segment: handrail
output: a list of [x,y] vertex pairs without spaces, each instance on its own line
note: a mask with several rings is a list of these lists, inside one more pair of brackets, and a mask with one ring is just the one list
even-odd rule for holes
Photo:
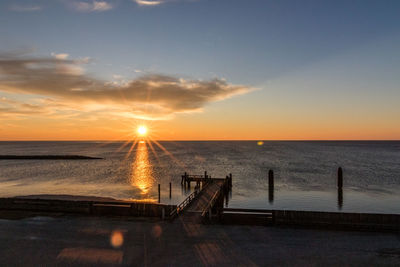
[[210,207],[212,207],[217,199],[220,193],[220,190],[219,190],[217,191],[216,191],[211,199],[205,208],[204,208],[201,216],[204,217],[208,211]]
[[[210,207],[213,207],[218,198],[221,193],[222,188],[219,188],[221,189],[216,191],[207,205],[203,210],[201,216],[203,217],[205,216],[207,212],[209,212]],[[227,181],[226,179],[222,179],[224,180],[224,184],[221,186],[224,187]]]
[[209,175],[206,179],[204,176],[205,175],[187,175],[187,179],[194,179],[209,180],[225,180],[226,178],[210,177]]
[[200,193],[200,189],[198,188],[182,201],[170,214],[171,218],[172,217],[179,214],[183,209],[187,207],[194,198]]
[[203,175],[187,175],[187,178],[205,178],[205,176]]

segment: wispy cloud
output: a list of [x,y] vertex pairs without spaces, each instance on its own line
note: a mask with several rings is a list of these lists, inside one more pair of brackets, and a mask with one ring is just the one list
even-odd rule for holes
[[103,1],[94,1],[90,2],[82,1],[76,1],[71,3],[72,7],[76,10],[80,12],[103,12],[111,9],[114,7],[109,2]]
[[69,54],[65,53],[57,53],[59,54],[52,52],[54,53],[51,53],[52,56],[57,59],[63,60],[68,58],[69,56]]
[[31,115],[40,114],[46,114],[49,112],[48,111],[45,106],[28,103],[26,103],[12,99],[7,98],[5,97],[1,97],[0,100],[0,119],[1,117],[12,116]]
[[198,0],[131,0],[140,6],[156,6],[167,3],[176,2],[194,2]]
[[17,5],[15,4],[10,6],[10,10],[18,12],[33,12],[42,10],[42,7],[38,5]]
[[159,5],[163,3],[165,3],[165,1],[161,0],[132,0],[135,2],[139,5],[144,6],[154,6]]
[[120,116],[150,119],[166,119],[177,113],[201,111],[208,103],[223,100],[230,97],[246,93],[253,89],[246,86],[230,84],[223,79],[203,80],[184,79],[172,76],[156,74],[146,75],[139,78],[121,83],[114,83],[100,80],[84,74],[83,67],[84,63],[80,60],[62,59],[51,57],[46,58],[18,57],[7,55],[0,55],[0,91],[11,93],[31,95],[38,95],[49,98],[64,105],[74,108],[78,105],[80,109],[91,110],[106,110]]

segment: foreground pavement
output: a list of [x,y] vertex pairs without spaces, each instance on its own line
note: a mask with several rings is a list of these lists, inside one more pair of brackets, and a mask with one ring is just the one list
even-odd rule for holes
[[132,219],[63,216],[57,217],[37,216],[14,220],[0,218],[0,260],[2,266],[169,266],[265,266],[269,265],[312,266],[374,266],[378,265],[393,266],[400,266],[400,233],[382,233],[316,230],[253,226],[203,225],[185,222],[178,219],[173,222]]

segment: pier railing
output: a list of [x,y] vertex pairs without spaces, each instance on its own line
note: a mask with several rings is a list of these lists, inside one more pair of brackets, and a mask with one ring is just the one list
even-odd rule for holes
[[211,208],[214,207],[215,204],[219,197],[221,193],[221,190],[217,190],[219,191],[216,191],[210,200],[207,205],[202,212],[201,216],[204,218],[207,215],[205,214],[209,214],[209,218],[211,215]]
[[196,196],[200,193],[200,189],[198,188],[193,192],[180,203],[176,208],[177,209],[172,210],[171,214],[170,212],[170,217],[173,218],[176,216],[188,206]]

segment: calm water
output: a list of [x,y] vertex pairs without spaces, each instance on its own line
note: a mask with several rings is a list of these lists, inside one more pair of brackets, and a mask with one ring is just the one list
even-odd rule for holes
[[[0,161],[0,197],[39,194],[60,194],[96,196],[149,201],[158,201],[157,185],[161,184],[162,193],[161,202],[178,204],[190,193],[180,187],[181,175],[186,171],[191,174],[203,174],[205,169],[214,177],[224,177],[229,173],[233,173],[233,190],[228,202],[229,207],[339,211],[400,213],[400,142],[274,142],[265,142],[261,147],[255,142],[160,142],[165,151],[155,144],[140,144],[130,151],[130,144],[124,147],[122,143],[92,142],[0,142],[0,154],[74,154],[103,157],[103,160],[66,161],[62,160],[46,161],[23,160],[19,161],[7,160]],[[343,197],[340,201],[336,187],[336,174],[338,165],[344,168],[344,182]],[[267,173],[271,167],[275,172],[275,185],[273,196],[269,195]],[[169,199],[169,182],[172,182],[173,194]]]

